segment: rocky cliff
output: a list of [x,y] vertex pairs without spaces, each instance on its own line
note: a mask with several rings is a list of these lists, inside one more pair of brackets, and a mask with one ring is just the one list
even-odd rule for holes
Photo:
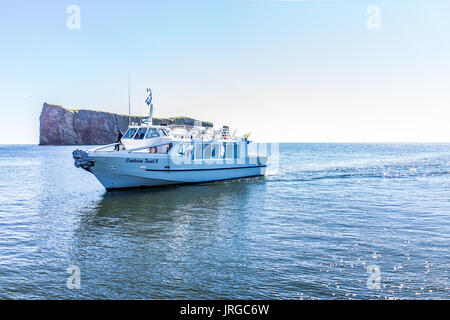
[[[97,145],[114,143],[117,139],[117,130],[119,129],[125,132],[128,126],[129,120],[129,116],[105,112],[86,110],[72,110],[64,108],[60,106],[44,103],[40,118],[40,145]],[[167,125],[171,124],[188,125],[193,125],[196,120],[188,117],[175,117],[167,119],[154,118],[153,123],[158,125],[163,124]],[[144,117],[131,116],[131,122],[139,123]],[[201,121],[202,126],[209,127],[214,125],[209,122]]]

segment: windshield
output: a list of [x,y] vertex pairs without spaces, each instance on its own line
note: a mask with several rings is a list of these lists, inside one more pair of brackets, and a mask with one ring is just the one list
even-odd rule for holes
[[134,135],[136,132],[136,128],[129,128],[123,137],[125,139],[131,139]]
[[134,138],[135,139],[144,139],[145,135],[145,134],[147,130],[146,128],[140,128],[136,134]]
[[150,128],[148,131],[147,136],[145,137],[150,138],[159,137],[159,134],[157,130],[153,128]]

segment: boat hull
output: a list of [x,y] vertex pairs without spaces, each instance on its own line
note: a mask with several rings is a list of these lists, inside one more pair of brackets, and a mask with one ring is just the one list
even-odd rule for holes
[[266,165],[261,163],[257,163],[253,164],[249,163],[244,164],[220,162],[211,162],[193,163],[188,165],[171,163],[167,157],[156,155],[151,158],[147,157],[137,157],[133,158],[125,157],[114,157],[94,155],[89,157],[95,161],[95,165],[89,170],[100,182],[107,190],[128,188],[151,187],[185,184],[201,183],[252,177],[265,175]]

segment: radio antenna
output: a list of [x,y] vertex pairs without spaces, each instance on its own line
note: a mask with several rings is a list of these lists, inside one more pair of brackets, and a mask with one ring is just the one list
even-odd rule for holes
[[128,82],[129,86],[128,95],[128,100],[129,121],[128,125],[130,125],[131,119],[131,110],[130,93],[130,88],[131,86],[130,81],[131,83],[130,78],[130,72],[129,72],[128,76],[129,84]]

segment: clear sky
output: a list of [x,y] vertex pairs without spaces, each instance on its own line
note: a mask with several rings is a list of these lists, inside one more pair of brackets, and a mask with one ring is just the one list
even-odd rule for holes
[[[128,72],[132,73],[132,114],[146,114],[144,88],[152,87],[156,116],[165,117],[183,115],[211,121],[217,126],[226,124],[242,133],[252,131],[252,138],[262,141],[335,142],[450,142],[450,1],[429,0],[371,1],[360,0],[310,1],[167,0],[153,1],[8,1],[0,0],[0,143],[38,143],[39,117],[43,102],[63,105],[72,108],[86,108],[122,113],[128,113]],[[73,4],[80,8],[80,29],[67,29],[68,6]],[[379,29],[367,28],[368,5],[376,5],[380,10]]]

